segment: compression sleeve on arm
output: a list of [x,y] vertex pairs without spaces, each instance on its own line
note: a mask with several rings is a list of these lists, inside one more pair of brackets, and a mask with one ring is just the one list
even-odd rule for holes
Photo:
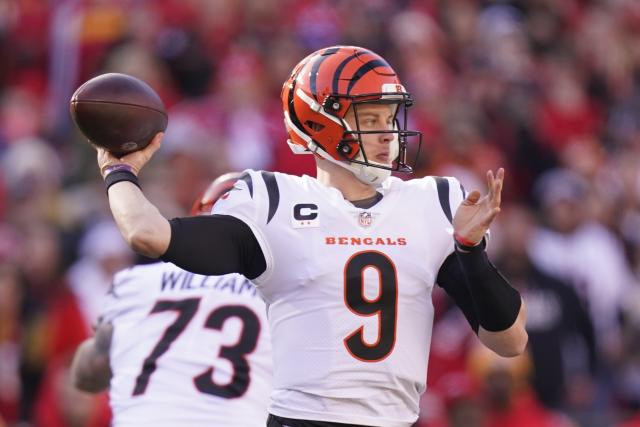
[[250,279],[254,279],[262,274],[266,269],[266,263],[264,255],[256,238],[249,226],[242,221],[234,217],[225,215],[212,215],[181,218],[175,218],[169,221],[171,226],[171,239],[167,250],[161,259],[167,262],[171,262],[184,269],[198,274],[209,275],[221,275],[231,273],[239,273]]
[[505,278],[489,260],[483,245],[479,245],[468,250],[461,250],[457,246],[455,251],[457,259],[467,280],[467,284],[474,304],[480,325],[487,331],[496,332],[508,329],[516,321],[521,305],[521,298],[519,292],[511,286]]
[[508,329],[516,321],[521,305],[521,300],[519,292],[513,288],[497,269],[489,260],[483,248],[484,244],[465,251],[456,248],[455,253],[450,255],[442,266],[438,276],[438,282],[462,309],[469,322],[477,333],[478,325],[489,332],[498,332]]
[[456,256],[455,253],[451,253],[446,259],[440,269],[437,278],[438,285],[444,289],[462,311],[471,327],[476,333],[478,332],[479,324],[473,301],[466,282],[466,278],[463,273]]

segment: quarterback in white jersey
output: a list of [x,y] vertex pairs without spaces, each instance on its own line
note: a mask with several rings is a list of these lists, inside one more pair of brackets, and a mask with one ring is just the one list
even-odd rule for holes
[[[428,178],[405,181],[390,176],[378,190],[383,198],[371,208],[359,208],[345,200],[339,192],[309,177],[298,177],[284,174],[248,171],[244,178],[236,183],[236,189],[214,206],[214,213],[239,218],[253,229],[267,262],[267,267],[263,275],[254,280],[266,302],[273,336],[279,340],[274,343],[274,386],[270,413],[285,417],[390,426],[411,424],[418,411],[419,395],[424,391],[433,317],[431,292],[441,265],[454,250],[451,224],[440,206],[436,179]],[[455,179],[449,178],[445,183],[453,190],[447,195],[453,208],[463,200],[462,190]]]
[[459,306],[482,343],[504,357],[520,354],[526,345],[525,306],[517,292],[488,260],[483,239],[500,208],[504,170],[487,173],[488,193],[483,197],[478,190],[467,194],[455,178],[430,177],[406,181],[390,176],[392,171],[411,172],[407,160],[409,139],[421,141],[420,132],[407,130],[407,109],[413,102],[394,71],[382,57],[366,49],[352,46],[337,46],[321,49],[300,61],[283,87],[282,100],[290,147],[298,154],[312,154],[316,158],[317,178],[248,170],[216,204],[210,217],[164,219],[137,186],[137,174],[161,144],[161,133],[145,149],[118,159],[98,147],[98,162],[108,190],[110,207],[124,237],[133,249],[201,274],[242,273],[255,283],[266,302],[274,355],[274,379],[268,427],[409,426],[418,418],[418,398],[424,390],[433,315],[431,291],[435,283],[443,287]]
[[[76,384],[86,391],[100,391],[108,386],[114,427],[147,425],[162,426],[225,426],[240,427],[265,426],[272,374],[271,346],[264,304],[251,282],[241,275],[207,276],[193,274],[170,263],[156,263],[131,267],[116,274],[104,304],[95,338],[86,341],[76,355],[72,369]],[[220,185],[216,183],[210,188],[219,189]],[[199,210],[207,208],[206,200]],[[102,363],[102,369],[94,369]]]

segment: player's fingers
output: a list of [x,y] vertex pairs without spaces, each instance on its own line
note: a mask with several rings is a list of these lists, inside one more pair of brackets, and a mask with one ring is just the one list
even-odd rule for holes
[[152,140],[147,146],[140,150],[134,151],[122,157],[119,161],[126,163],[133,168],[135,174],[138,175],[140,171],[152,157],[156,151],[160,148],[162,139],[164,134],[161,132],[156,134]]
[[470,192],[464,202],[462,202],[468,205],[473,205],[477,203],[481,196],[480,192],[476,190]]
[[151,142],[148,146],[149,154],[152,155],[160,148],[164,133],[160,132],[154,136],[154,137]]
[[150,145],[156,145],[159,147],[164,136],[164,133],[162,132],[158,132],[154,137],[151,142]]
[[105,149],[90,142],[96,150],[97,156],[100,160],[100,158],[105,158],[110,156],[110,153],[106,150]]
[[501,205],[501,194],[503,186],[504,178],[504,169],[500,168],[497,172],[496,177],[494,181],[494,188],[492,196],[492,204],[497,207]]
[[119,159],[106,150],[102,148],[98,148],[97,153],[97,161],[100,172],[103,177],[105,176],[107,169],[111,166],[121,163],[120,159]]
[[493,197],[494,182],[495,180],[492,170],[488,170],[486,174],[488,193],[489,198],[492,199]]
[[149,144],[139,151],[135,151],[129,154],[134,154],[138,153],[142,154],[145,158],[149,158],[160,148],[162,139],[165,133],[159,132],[154,137]]
[[96,154],[98,162],[100,165],[117,160],[113,155],[103,148],[95,145],[94,146],[96,149]]

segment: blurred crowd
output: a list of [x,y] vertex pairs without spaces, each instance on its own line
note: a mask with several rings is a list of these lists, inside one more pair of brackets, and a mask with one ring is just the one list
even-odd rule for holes
[[71,94],[86,79],[105,72],[124,72],[145,80],[161,95],[170,115],[164,145],[140,177],[146,193],[168,218],[185,214],[198,193],[219,173],[250,168],[314,175],[313,158],[291,154],[286,144],[279,90],[294,64],[313,50],[334,44],[352,44],[368,47],[388,59],[416,100],[409,119],[425,136],[415,175],[453,175],[468,188],[484,190],[484,171],[504,166],[507,172],[502,211],[492,228],[490,256],[528,302],[528,353],[516,359],[502,359],[480,348],[459,310],[437,288],[433,295],[436,312],[427,391],[422,400],[419,427],[599,426],[640,427],[640,167],[640,2],[636,0],[61,0],[0,0],[0,357],[0,426],[107,426],[110,420],[105,396],[91,397],[72,388],[67,371],[75,347],[89,335],[114,271],[143,260],[128,249],[113,224],[92,149],[74,128],[67,110]]

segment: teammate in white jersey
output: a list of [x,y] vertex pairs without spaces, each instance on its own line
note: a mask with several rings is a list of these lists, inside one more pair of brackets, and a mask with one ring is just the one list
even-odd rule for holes
[[430,177],[406,181],[390,176],[391,171],[411,172],[406,160],[408,141],[421,139],[421,133],[407,130],[407,108],[413,103],[394,71],[382,57],[366,49],[350,46],[336,46],[315,51],[297,65],[283,87],[282,98],[290,145],[295,153],[316,155],[317,178],[296,177],[278,173],[247,171],[228,194],[217,202],[211,217],[165,219],[137,187],[137,174],[160,145],[161,134],[145,149],[118,159],[98,149],[98,163],[107,187],[111,209],[125,239],[138,252],[176,263],[187,270],[205,274],[240,272],[253,281],[266,301],[274,354],[274,381],[268,426],[409,426],[417,419],[419,395],[424,391],[433,315],[431,291],[436,282],[452,296],[483,343],[504,357],[522,353],[526,344],[525,307],[519,295],[490,263],[484,250],[484,236],[499,210],[504,171],[487,172],[488,194],[483,197],[477,190],[467,194],[455,178]]
[[[147,425],[160,426],[230,426],[237,427],[264,426],[267,418],[267,408],[272,379],[271,347],[264,304],[253,285],[242,275],[207,276],[190,273],[169,262],[137,266],[120,272],[115,276],[94,337],[84,342],[77,352],[72,367],[72,374],[75,384],[84,391],[97,392],[109,388],[114,427]],[[193,214],[210,213],[213,202],[233,185],[237,176],[227,174],[215,181],[194,205]]]

